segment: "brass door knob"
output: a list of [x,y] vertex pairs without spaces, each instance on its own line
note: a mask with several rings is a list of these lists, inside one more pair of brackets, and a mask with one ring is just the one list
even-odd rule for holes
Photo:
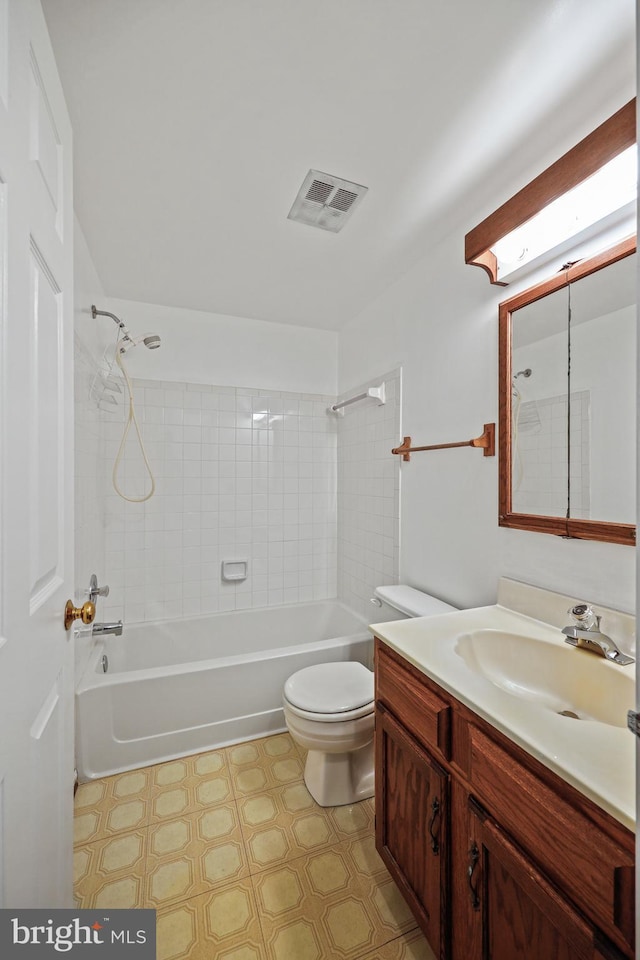
[[73,622],[77,619],[81,619],[83,624],[87,625],[93,623],[96,612],[96,608],[94,603],[90,601],[86,601],[81,607],[76,608],[71,600],[68,600],[65,607],[65,612],[64,619],[65,629],[69,630]]

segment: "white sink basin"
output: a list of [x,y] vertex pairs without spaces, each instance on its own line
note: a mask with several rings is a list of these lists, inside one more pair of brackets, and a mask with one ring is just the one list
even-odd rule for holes
[[543,639],[492,629],[479,629],[459,636],[454,647],[455,652],[471,670],[513,696],[534,704],[545,710],[575,720],[594,721],[618,727],[626,727],[626,711],[634,708],[635,680],[633,669],[608,664],[595,654],[575,648],[565,643],[553,644]]
[[[376,624],[371,628],[373,633],[454,697],[586,795],[630,829],[635,829],[635,739],[626,728],[626,713],[635,706],[635,665],[621,666],[595,654],[565,643],[561,630],[571,598],[562,597],[555,602],[556,618],[555,626],[501,606],[468,609],[435,616]],[[628,636],[632,626],[612,616],[606,619],[629,632],[619,632],[618,640]],[[534,590],[536,602],[528,605],[538,608],[541,591]]]

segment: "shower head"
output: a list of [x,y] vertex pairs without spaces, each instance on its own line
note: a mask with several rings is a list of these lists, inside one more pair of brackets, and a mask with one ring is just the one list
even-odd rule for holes
[[132,347],[142,343],[149,349],[156,349],[160,347],[161,343],[161,336],[154,334],[147,334],[134,338],[126,327],[123,321],[118,318],[115,314],[105,311],[98,310],[94,304],[91,307],[92,316],[94,319],[98,316],[109,316],[118,326],[122,335],[122,340],[119,347],[119,352],[123,354]]
[[517,372],[513,375],[512,380],[514,380],[521,376],[528,378],[532,375],[532,368],[527,368]]
[[123,354],[133,347],[143,344],[149,349],[156,349],[160,347],[161,343],[161,336],[154,334],[146,334],[136,337],[132,337],[128,331],[123,331],[123,336],[119,343],[119,352]]

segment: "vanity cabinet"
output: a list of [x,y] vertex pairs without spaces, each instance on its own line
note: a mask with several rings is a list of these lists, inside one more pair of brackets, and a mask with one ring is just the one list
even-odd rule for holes
[[468,796],[467,821],[462,833],[469,845],[465,852],[466,869],[459,895],[467,900],[466,914],[467,923],[458,927],[454,916],[452,933],[455,955],[470,960],[544,960],[593,960],[623,956],[617,950],[600,942],[595,928],[538,868],[533,860],[523,853],[512,838]]
[[376,842],[378,851],[399,886],[438,958],[453,960],[618,960],[634,957],[634,838],[630,831],[382,643],[376,639]]
[[447,907],[446,901],[449,809],[448,804],[448,775],[415,741],[384,707],[379,707],[376,719],[376,766],[380,773],[376,789],[384,794],[385,800],[380,815],[376,814],[378,848],[437,955],[441,949],[442,933]]

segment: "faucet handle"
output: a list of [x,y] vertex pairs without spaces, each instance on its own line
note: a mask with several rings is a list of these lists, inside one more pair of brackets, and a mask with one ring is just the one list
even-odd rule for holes
[[93,573],[90,578],[89,591],[89,598],[93,604],[98,597],[107,597],[109,594],[109,586],[107,585],[100,587],[98,585],[97,576]]
[[595,613],[590,605],[584,602],[581,602],[569,608],[568,613],[576,623],[578,623],[582,629],[589,630],[594,627],[599,628],[601,618]]
[[586,602],[581,602],[571,607],[567,612],[576,620],[581,621],[588,618],[593,612],[590,606]]

